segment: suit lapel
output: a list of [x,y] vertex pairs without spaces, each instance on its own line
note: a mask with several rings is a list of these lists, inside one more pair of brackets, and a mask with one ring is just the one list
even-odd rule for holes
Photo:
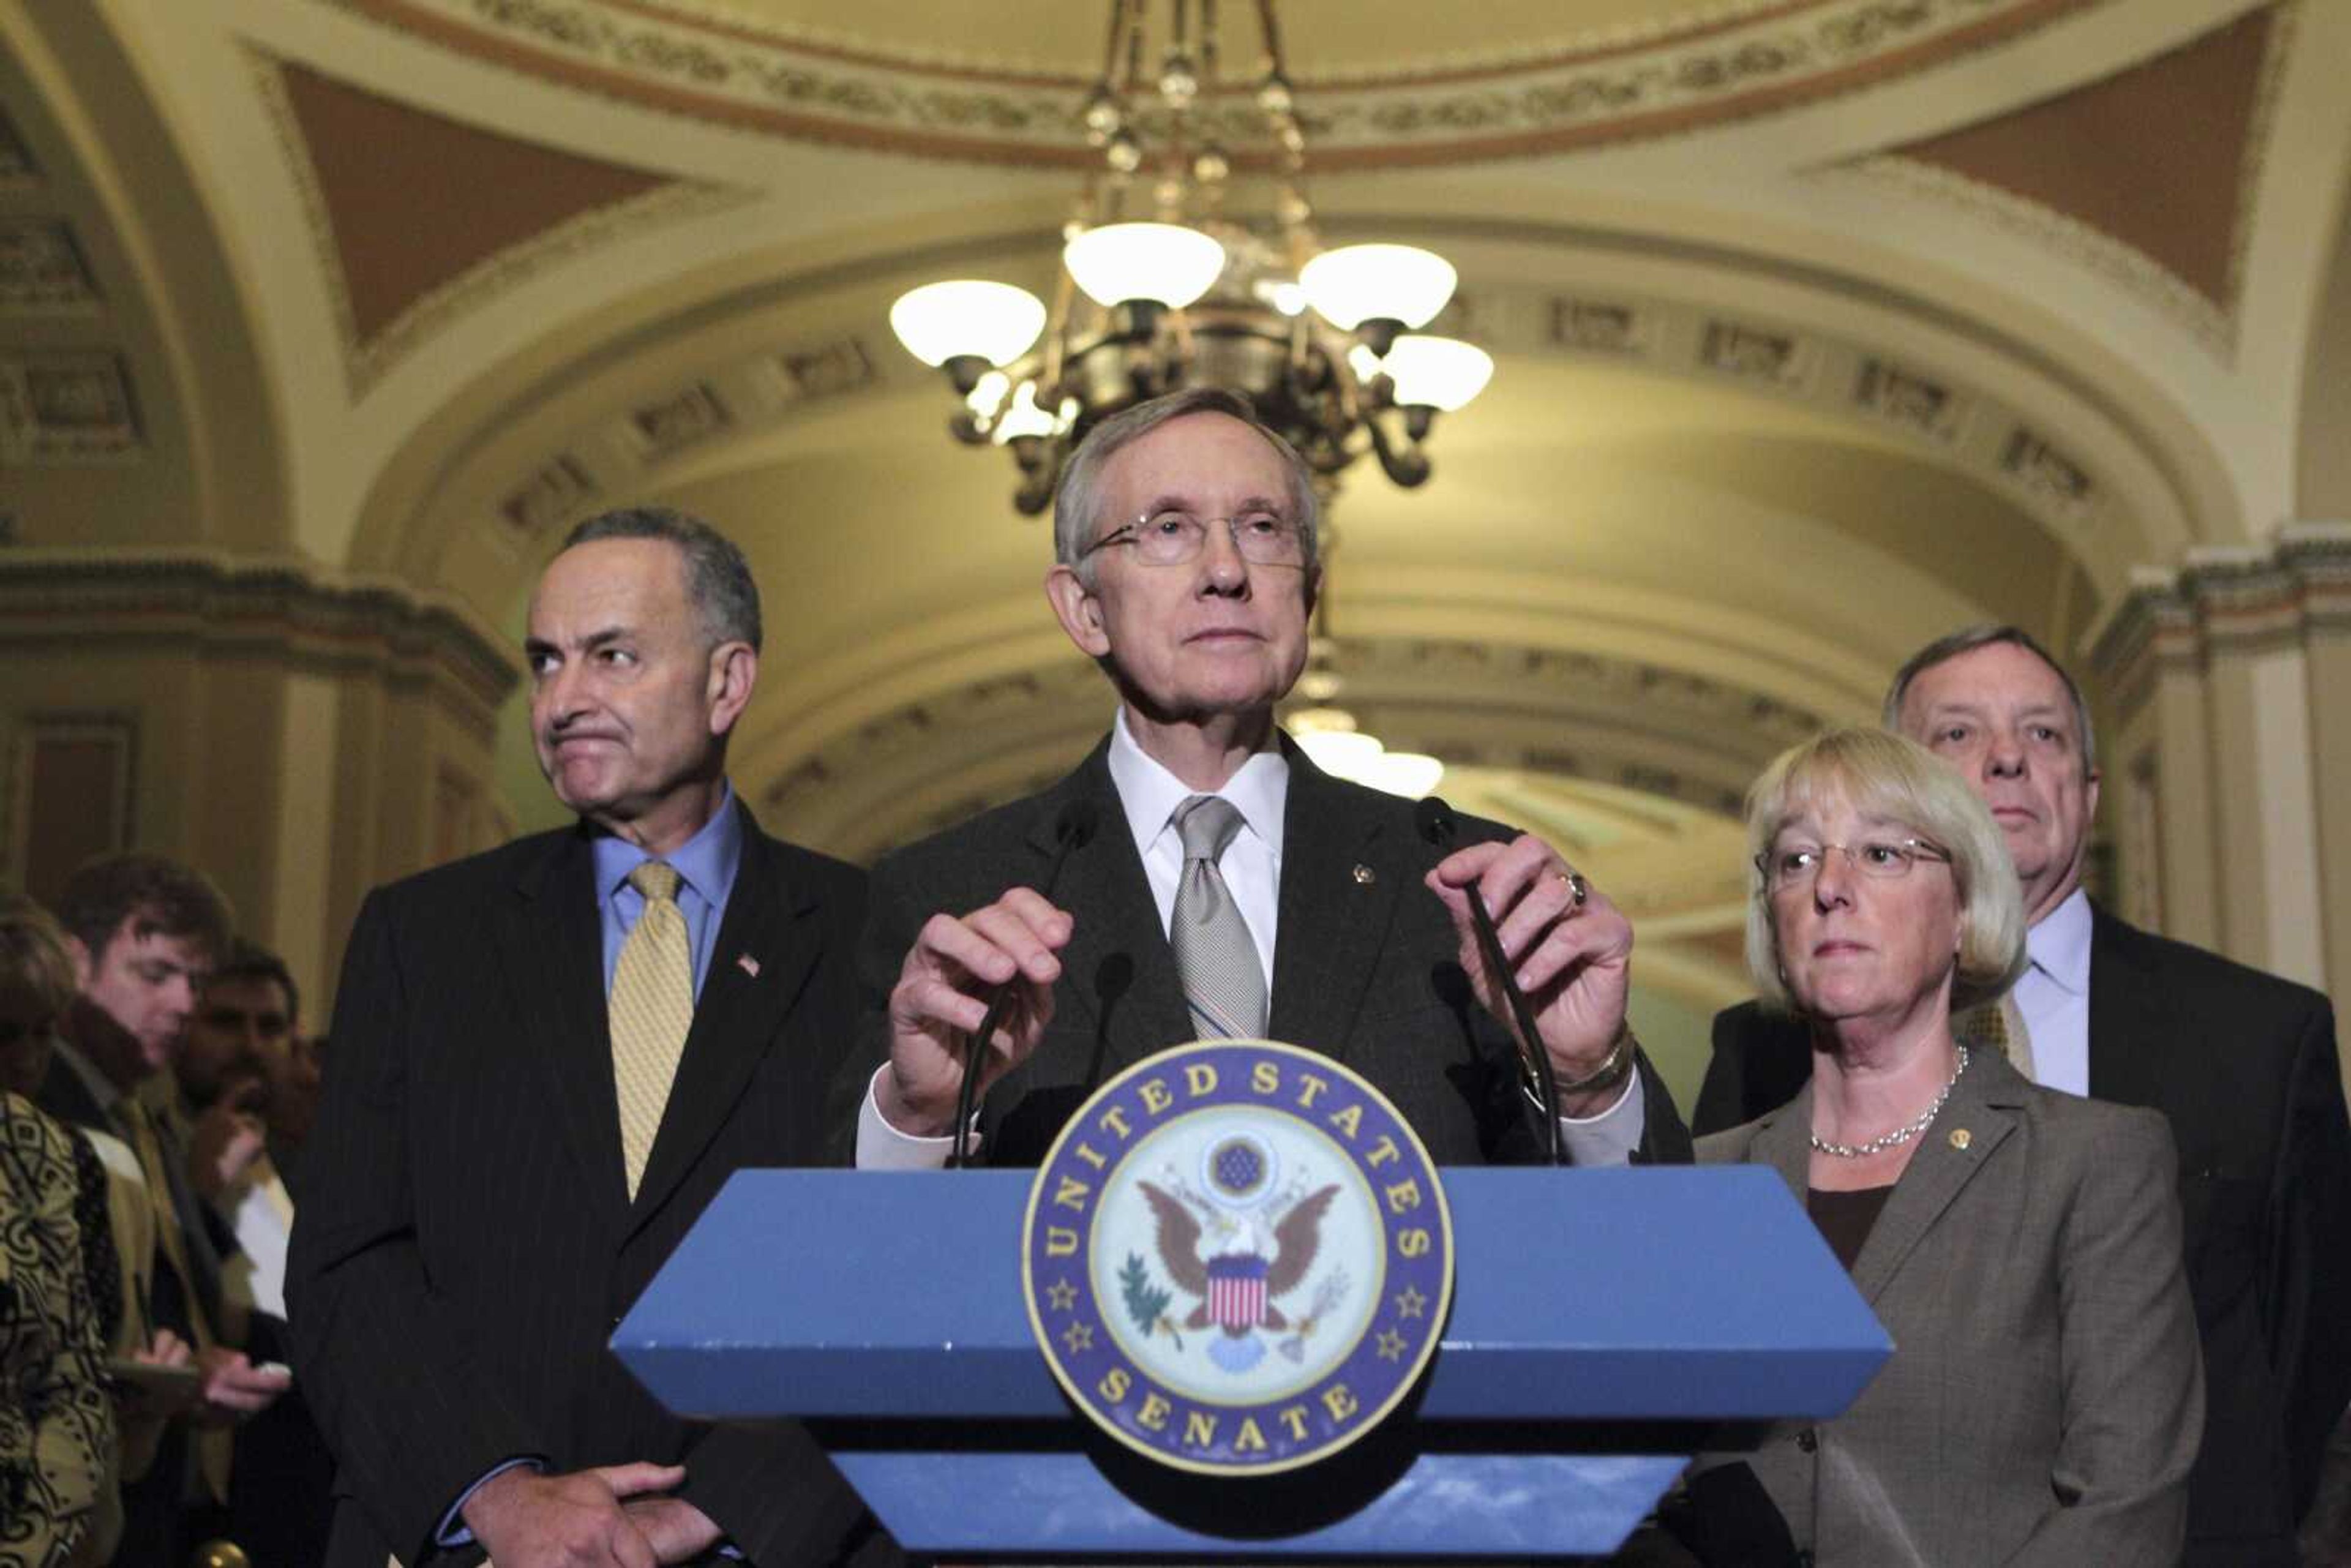
[[522,868],[494,921],[495,938],[507,973],[513,977],[514,1020],[527,1055],[538,1066],[561,1137],[579,1168],[580,1189],[590,1204],[616,1221],[627,1202],[601,964],[602,945],[589,841],[583,829],[553,840],[548,852]]
[[656,1211],[734,1110],[756,1068],[776,1044],[777,1034],[823,950],[824,937],[814,897],[791,879],[780,847],[766,837],[738,801],[743,829],[741,859],[673,1084],[631,1215],[632,1229]]
[[1768,1165],[1777,1171],[1801,1205],[1807,1199],[1809,1188],[1810,1152],[1809,1134],[1812,1124],[1813,1084],[1809,1080],[1792,1101],[1763,1117],[1749,1151],[1751,1163]]
[[2097,1098],[2138,1105],[2161,1104],[2159,1044],[2175,1037],[2177,1021],[2162,1016],[2163,989],[2148,985],[2132,950],[2130,928],[2093,902],[2088,1034],[2089,1092]]
[[[1357,1010],[1370,989],[1375,966],[1401,891],[1416,872],[1376,821],[1345,808],[1342,789],[1284,737],[1290,776],[1286,800],[1275,965],[1268,1031],[1274,1037],[1343,1058]],[[1371,873],[1368,882],[1357,874],[1359,866]]]
[[[2013,1112],[2025,1087],[2024,1081],[2004,1059],[1990,1051],[1977,1051],[1937,1120],[1926,1130],[1855,1260],[1852,1277],[1864,1299],[1874,1303],[1915,1249],[2016,1126]],[[1964,1130],[1966,1147],[1955,1147],[1955,1137]]]
[[1063,1000],[1074,998],[1086,1011],[1088,1032],[1106,1043],[1105,1075],[1193,1035],[1173,956],[1142,862],[1108,768],[1106,740],[1069,778],[1040,800],[1027,839],[1035,857],[1032,877],[1040,883],[1050,870],[1055,849],[1054,829],[1066,802],[1081,797],[1092,800],[1099,815],[1092,842],[1069,854],[1051,900],[1076,917],[1071,941],[1063,952]]

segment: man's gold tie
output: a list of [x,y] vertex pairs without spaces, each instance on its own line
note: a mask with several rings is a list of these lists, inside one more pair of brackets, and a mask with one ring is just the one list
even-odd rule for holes
[[2001,1051],[2025,1078],[2032,1079],[2034,1065],[2029,1031],[2011,991],[1995,1003],[1981,1004],[1960,1016],[1955,1034],[1962,1042]]
[[627,879],[644,899],[643,908],[618,956],[610,999],[610,1025],[628,1193],[632,1201],[638,1191],[692,1021],[694,1004],[691,949],[686,924],[675,898],[681,879],[675,868],[650,860],[635,868]]
[[206,1316],[189,1254],[187,1241],[172,1196],[164,1151],[152,1112],[133,1094],[120,1101],[121,1116],[141,1165],[155,1228],[156,1242],[179,1279],[195,1351],[209,1349],[214,1342],[214,1328]]
[[[190,1258],[188,1239],[174,1203],[166,1162],[169,1158],[152,1113],[135,1094],[121,1101],[122,1119],[129,1128],[148,1190],[157,1244],[178,1277],[193,1344],[191,1348],[200,1354],[216,1344],[216,1329],[206,1314]],[[196,1429],[191,1458],[214,1502],[226,1504],[233,1458],[233,1430],[225,1427]]]

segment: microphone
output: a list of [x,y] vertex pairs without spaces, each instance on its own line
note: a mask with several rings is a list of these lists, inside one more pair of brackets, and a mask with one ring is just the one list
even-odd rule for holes
[[[1522,1085],[1542,1115],[1544,1145],[1550,1164],[1564,1164],[1555,1074],[1529,1004],[1503,952],[1494,923],[1479,886],[1474,881],[1465,888],[1476,936],[1488,970],[1496,978],[1517,1030]],[[1415,822],[1422,839],[1442,853],[1450,853],[1458,836],[1458,821],[1451,807],[1441,797],[1428,796],[1416,802]]]
[[[962,1082],[959,1086],[950,1168],[968,1164],[970,1124],[976,1108],[979,1069],[987,1044],[1015,999],[1021,977],[1017,976],[996,988],[979,1026],[967,1037]],[[1093,799],[1081,798],[1067,801],[1056,817],[1053,831],[1055,849],[1040,894],[1050,903],[1063,867],[1071,852],[1086,846],[1092,839],[1099,824],[1099,810]]]

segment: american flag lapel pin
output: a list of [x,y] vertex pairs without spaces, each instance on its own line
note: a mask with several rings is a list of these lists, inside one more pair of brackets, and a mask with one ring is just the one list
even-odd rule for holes
[[760,972],[760,967],[757,959],[747,953],[737,956],[737,964],[747,977],[756,979]]

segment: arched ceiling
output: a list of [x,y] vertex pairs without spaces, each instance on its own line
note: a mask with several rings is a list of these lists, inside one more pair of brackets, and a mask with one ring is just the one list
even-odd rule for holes
[[[1437,433],[1437,478],[1403,494],[1362,465],[1342,495],[1334,606],[1351,703],[1391,737],[1443,750],[1463,800],[1589,841],[1698,998],[1739,988],[1721,879],[1728,810],[1761,759],[1813,724],[1867,716],[1886,668],[1956,622],[1998,616],[2077,647],[2141,567],[2253,538],[2339,493],[2351,103],[2339,89],[2351,11],[2328,0],[1490,0],[1473,5],[1296,0],[1280,12],[1315,150],[1312,188],[1329,237],[1401,236],[1444,250],[1462,268],[1465,327],[1497,354],[1493,388]],[[403,584],[512,630],[535,570],[571,520],[621,500],[687,505],[746,538],[769,601],[770,649],[736,771],[787,831],[861,856],[1057,771],[1101,729],[1108,700],[1038,601],[1043,528],[1011,514],[1009,464],[945,439],[947,390],[890,339],[888,302],[915,281],[964,273],[1043,286],[1088,151],[1079,113],[1102,51],[1103,8],[1054,0],[964,8],[905,0],[213,0],[204,5],[0,2],[0,535],[29,547],[232,549]],[[1227,58],[1208,111],[1242,151],[1259,46],[1252,7],[1226,0]],[[517,746],[505,784],[526,819],[542,798]]]

